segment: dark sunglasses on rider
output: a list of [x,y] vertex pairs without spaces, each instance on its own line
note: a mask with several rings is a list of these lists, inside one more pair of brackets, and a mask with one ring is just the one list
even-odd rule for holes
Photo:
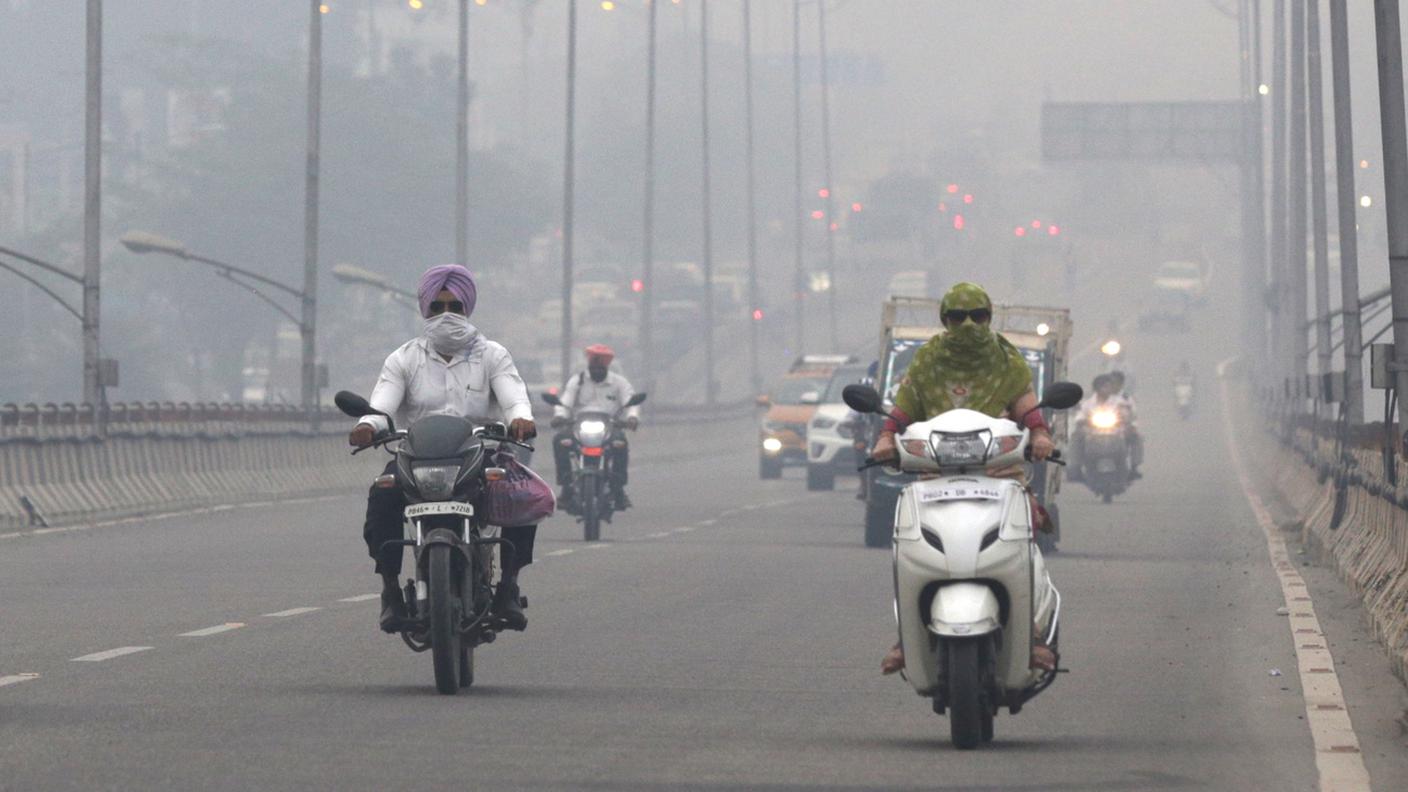
[[985,324],[990,321],[992,314],[991,308],[978,308],[969,310],[955,309],[946,310],[943,314],[943,318],[947,324],[961,324],[966,319],[970,318],[977,324]]
[[459,301],[441,301],[437,300],[429,303],[430,315],[439,315],[447,311],[457,314],[464,314],[465,310],[463,302]]

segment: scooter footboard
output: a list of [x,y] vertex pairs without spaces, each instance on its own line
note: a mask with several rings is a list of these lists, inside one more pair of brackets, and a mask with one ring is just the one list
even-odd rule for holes
[[958,582],[942,586],[936,591],[930,606],[929,623],[930,630],[937,635],[949,637],[966,637],[980,635],[995,631],[1001,627],[1001,605],[996,594],[990,586],[974,582]]

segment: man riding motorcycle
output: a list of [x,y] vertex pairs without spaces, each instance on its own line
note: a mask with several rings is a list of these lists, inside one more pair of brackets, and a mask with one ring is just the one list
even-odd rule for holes
[[[941,300],[943,332],[919,347],[894,399],[893,417],[887,419],[872,452],[873,459],[890,462],[898,458],[895,436],[912,422],[929,420],[949,410],[961,408],[1018,421],[1031,430],[1031,458],[1037,461],[1048,459],[1055,447],[1032,385],[1032,373],[1020,351],[990,327],[993,305],[987,293],[976,284],[964,282],[955,285]],[[1033,646],[1032,667],[1054,669],[1056,657],[1050,648],[1039,643]],[[882,660],[882,673],[891,674],[905,667],[902,647],[897,643]],[[1021,464],[989,471],[989,475],[1026,481],[1026,472]],[[1033,498],[1033,515],[1041,529],[1045,529],[1044,512]]]
[[1134,481],[1142,478],[1139,468],[1143,461],[1143,439],[1138,429],[1133,398],[1123,392],[1125,382],[1124,375],[1119,371],[1098,375],[1092,383],[1092,393],[1081,402],[1074,417],[1074,431],[1072,439],[1073,457],[1068,470],[1068,478],[1073,481],[1082,481],[1084,474],[1083,468],[1087,421],[1091,412],[1100,406],[1113,406],[1118,412],[1125,428],[1130,461],[1129,478]]
[[[387,357],[369,399],[371,406],[394,417],[398,425],[408,426],[427,414],[449,414],[483,422],[497,411],[509,425],[509,436],[523,442],[536,436],[529,396],[510,354],[503,346],[486,338],[468,321],[477,301],[477,287],[468,269],[452,263],[429,268],[419,280],[418,301],[424,321],[423,335],[405,343]],[[396,471],[394,459],[369,493],[363,535],[382,581],[380,629],[394,634],[408,614],[398,581],[404,549],[398,545],[381,552],[382,543],[402,539],[405,496],[397,487],[379,485]],[[502,577],[494,604],[495,612],[504,617],[511,629],[523,630],[527,623],[519,601],[517,577],[521,568],[530,564],[537,525],[529,526],[502,526],[502,537],[512,544],[512,550],[501,546]],[[361,448],[372,444],[378,434],[388,430],[386,419],[380,416],[363,417],[349,435],[349,444]]]
[[[559,502],[565,510],[575,503],[575,494],[572,490],[572,447],[563,441],[572,439],[571,422],[575,411],[595,411],[615,416],[636,392],[625,377],[609,370],[616,353],[605,344],[594,344],[584,349],[588,369],[573,376],[565,385],[558,404],[554,408],[553,427],[559,429],[553,444],[555,458],[557,482],[561,489]],[[630,501],[625,492],[628,481],[629,449],[624,432],[617,430],[608,446],[611,481],[617,511],[630,508]],[[639,428],[640,406],[631,406],[620,416],[625,428],[635,432]]]

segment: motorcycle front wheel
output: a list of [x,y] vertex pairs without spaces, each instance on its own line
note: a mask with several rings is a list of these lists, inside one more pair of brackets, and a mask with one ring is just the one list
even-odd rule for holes
[[462,663],[461,640],[458,627],[459,614],[456,606],[459,601],[453,583],[452,547],[438,544],[430,546],[427,570],[429,623],[434,674],[437,691],[442,694],[454,694],[460,689],[460,674]]
[[600,540],[601,507],[599,482],[595,479],[582,479],[582,490],[580,494],[584,533],[584,541],[593,542]]

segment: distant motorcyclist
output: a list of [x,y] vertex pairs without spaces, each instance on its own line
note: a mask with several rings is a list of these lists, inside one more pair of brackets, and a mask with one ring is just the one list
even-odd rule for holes
[[[469,270],[454,264],[434,267],[422,274],[417,294],[424,323],[423,335],[404,344],[388,356],[369,399],[371,406],[394,417],[398,425],[408,426],[428,414],[449,414],[485,423],[498,413],[509,425],[509,435],[522,442],[537,435],[528,394],[509,352],[500,344],[485,338],[468,320],[477,302],[477,288]],[[400,488],[374,485],[369,493],[363,534],[370,554],[383,581],[381,629],[395,633],[408,614],[398,582],[402,565],[403,546],[381,551],[384,542],[402,539],[406,499]],[[523,629],[527,622],[520,605],[517,578],[521,569],[531,563],[536,526],[502,526],[502,536],[514,547],[501,549],[503,571],[493,607],[514,629]],[[353,446],[366,447],[388,428],[385,417],[369,416],[361,419],[348,437]],[[386,476],[396,473],[395,459],[385,467]]]
[[[560,429],[553,444],[556,466],[557,482],[561,489],[559,500],[565,510],[575,503],[576,494],[572,490],[572,448],[562,441],[572,439],[571,421],[575,411],[597,411],[614,416],[620,414],[620,420],[626,429],[635,431],[639,428],[640,408],[634,405],[621,411],[635,393],[633,386],[623,375],[609,370],[616,353],[605,344],[595,344],[584,349],[588,368],[571,377],[564,386],[559,405],[555,406],[552,426]],[[631,507],[625,491],[628,480],[629,448],[624,431],[617,429],[608,446],[610,476],[617,511]]]
[[1181,416],[1185,419],[1191,416],[1195,405],[1196,391],[1196,378],[1187,360],[1182,360],[1173,377],[1173,382],[1175,402]]
[[1082,400],[1073,418],[1074,428],[1071,441],[1072,459],[1068,469],[1068,479],[1077,482],[1084,480],[1085,449],[1087,429],[1091,414],[1098,408],[1107,407],[1117,410],[1124,428],[1127,446],[1130,456],[1130,479],[1142,478],[1137,466],[1142,462],[1143,450],[1142,439],[1137,430],[1133,400],[1119,392],[1124,381],[1118,372],[1098,375],[1092,383],[1091,393]]
[[1133,481],[1143,478],[1139,469],[1144,460],[1144,443],[1137,421],[1137,411],[1132,391],[1132,384],[1128,383],[1126,373],[1121,370],[1115,370],[1110,373],[1115,398],[1120,405],[1125,416],[1130,455],[1130,476]]
[[[953,286],[941,301],[941,321],[946,331],[924,343],[917,351],[894,398],[893,417],[888,418],[871,454],[875,459],[885,461],[897,460],[896,434],[912,423],[928,420],[955,408],[971,409],[995,417],[1007,417],[1030,429],[1031,457],[1038,462],[1047,459],[1054,449],[1051,433],[1038,406],[1031,370],[1019,350],[991,328],[992,303],[987,293],[976,284],[964,282]],[[897,643],[882,661],[882,673],[893,673],[904,667],[903,648]],[[1053,668],[1056,660],[1051,648],[1035,643],[1031,661],[1035,667]],[[1025,467],[1018,465],[1003,470],[989,471],[989,475],[1014,478],[1026,484]],[[1047,527],[1040,507],[1033,498],[1033,512],[1041,528]]]

